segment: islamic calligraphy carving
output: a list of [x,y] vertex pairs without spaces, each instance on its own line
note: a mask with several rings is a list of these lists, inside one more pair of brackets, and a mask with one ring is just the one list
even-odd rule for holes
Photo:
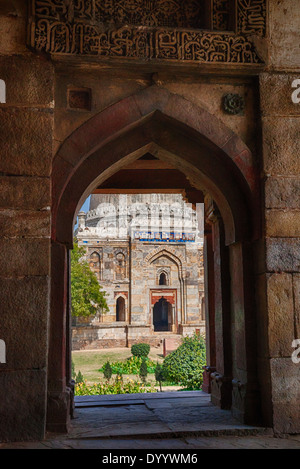
[[266,31],[266,0],[238,0],[237,5],[237,28],[241,33],[246,35],[253,34],[264,36]]
[[203,5],[202,0],[192,0],[184,2],[177,0],[32,0],[31,31],[31,45],[34,49],[56,55],[65,54],[104,57],[112,57],[151,60],[167,60],[207,63],[228,63],[257,64],[261,61],[247,35],[251,33],[264,34],[265,21],[265,0],[237,0],[237,20],[239,32],[228,32],[229,0],[213,0],[215,5],[213,25],[215,31],[208,31],[201,28]]
[[201,5],[201,0],[190,0],[183,2],[180,0],[35,0],[34,3],[35,16],[58,21],[65,20],[70,22],[74,21],[94,21],[98,23],[119,25],[133,25],[192,28],[196,28],[200,27]]

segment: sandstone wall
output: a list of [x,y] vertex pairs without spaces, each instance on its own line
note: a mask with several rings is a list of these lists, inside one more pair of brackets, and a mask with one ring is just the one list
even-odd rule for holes
[[0,104],[0,143],[1,147],[0,172],[0,299],[1,318],[0,336],[6,342],[7,364],[0,364],[0,439],[38,439],[44,437],[46,408],[47,370],[47,350],[49,307],[50,245],[50,175],[51,171],[54,94],[54,70],[51,62],[26,50],[26,37],[27,15],[26,2],[25,1],[0,2],[0,78],[6,82],[6,104]]

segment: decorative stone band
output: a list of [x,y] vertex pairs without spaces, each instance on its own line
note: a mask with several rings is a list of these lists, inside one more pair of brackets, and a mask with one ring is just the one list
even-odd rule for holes
[[103,25],[80,22],[75,23],[56,21],[46,18],[33,18],[31,29],[30,46],[39,52],[43,51],[55,55],[72,55],[91,56],[99,58],[112,58],[153,61],[167,61],[211,64],[263,64],[250,40],[245,36],[228,32],[210,32],[199,30],[164,28],[138,27],[126,26],[116,29],[106,29]]

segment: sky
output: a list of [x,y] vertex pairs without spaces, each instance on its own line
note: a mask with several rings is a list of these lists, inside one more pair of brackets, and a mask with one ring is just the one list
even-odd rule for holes
[[79,211],[83,211],[87,213],[89,209],[90,197],[90,195],[86,200],[82,207],[81,206],[81,210]]

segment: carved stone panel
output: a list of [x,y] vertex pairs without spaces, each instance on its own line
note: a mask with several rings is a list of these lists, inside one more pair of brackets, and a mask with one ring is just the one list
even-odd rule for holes
[[[143,60],[170,61],[194,63],[249,64],[258,64],[262,62],[255,49],[253,44],[246,36],[252,34],[263,35],[265,31],[266,13],[264,0],[212,0],[212,31],[203,28],[206,24],[208,0],[188,0],[184,2],[177,0],[31,0],[30,33],[30,44],[33,49],[56,55],[70,55],[93,56],[99,58],[111,57]],[[236,31],[228,31],[233,17],[236,18]]]

